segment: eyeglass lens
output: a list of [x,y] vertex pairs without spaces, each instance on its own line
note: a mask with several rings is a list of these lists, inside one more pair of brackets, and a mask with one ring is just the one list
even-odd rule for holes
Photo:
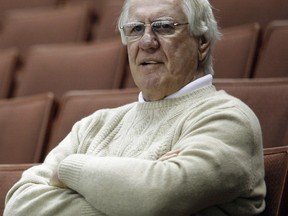
[[123,26],[123,29],[126,36],[131,37],[143,36],[145,29],[146,26],[151,26],[153,32],[162,35],[170,35],[175,33],[175,29],[177,25],[172,21],[156,21],[150,24],[138,23],[131,23]]

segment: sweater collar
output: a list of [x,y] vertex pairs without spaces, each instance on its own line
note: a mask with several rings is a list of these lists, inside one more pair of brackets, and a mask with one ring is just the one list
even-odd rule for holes
[[[189,93],[196,90],[207,86],[212,85],[213,76],[210,74],[208,74],[193,81],[189,83],[176,92],[164,98],[164,100],[167,99],[171,99],[179,97]],[[138,97],[138,101],[142,103],[145,102],[142,92],[140,92]]]

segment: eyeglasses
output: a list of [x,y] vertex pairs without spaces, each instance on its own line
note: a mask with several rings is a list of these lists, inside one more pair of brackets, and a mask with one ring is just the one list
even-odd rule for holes
[[155,21],[150,24],[148,24],[140,22],[133,22],[125,24],[121,29],[123,29],[125,37],[137,38],[141,38],[144,34],[145,30],[145,27],[150,26],[153,32],[157,34],[158,35],[172,35],[175,33],[176,29],[176,27],[185,25],[189,24],[188,22],[184,23],[179,23],[169,20],[162,20],[158,21]]

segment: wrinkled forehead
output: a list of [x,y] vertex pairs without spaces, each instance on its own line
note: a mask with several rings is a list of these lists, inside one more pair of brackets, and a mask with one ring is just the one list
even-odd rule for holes
[[178,21],[186,21],[187,19],[186,15],[184,13],[182,4],[182,0],[131,0],[130,3],[128,13],[128,20],[131,21],[140,21],[147,22],[157,20],[157,19],[165,17],[177,20]]

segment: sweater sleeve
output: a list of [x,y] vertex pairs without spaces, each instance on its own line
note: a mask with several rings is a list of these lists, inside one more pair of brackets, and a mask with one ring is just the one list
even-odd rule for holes
[[[57,175],[57,168],[60,162],[69,155],[77,152],[77,144],[72,142],[72,136],[80,133],[72,133],[67,136],[58,146],[49,153],[43,164],[31,168],[25,171],[19,181],[11,188],[6,197],[5,205],[4,216],[21,216],[25,215],[34,216],[69,216],[73,215],[86,216],[105,215],[93,207],[86,201],[84,197],[67,187],[57,180],[52,183],[53,176]],[[78,140],[80,137],[73,137],[73,140]]]
[[257,118],[252,115],[247,115],[238,110],[229,111],[223,110],[204,117],[197,122],[187,119],[183,125],[180,138],[174,145],[174,149],[181,149],[181,153],[178,157],[163,161],[154,161],[132,158],[100,157],[77,154],[71,155],[61,162],[58,172],[60,178],[66,185],[84,196],[91,205],[108,215],[126,216],[131,215],[148,215],[152,216],[161,215],[190,215],[212,207],[217,206],[225,212],[231,213],[236,212],[240,215],[253,215],[262,211],[264,207],[263,202],[265,190],[263,179],[263,168],[261,132]]

